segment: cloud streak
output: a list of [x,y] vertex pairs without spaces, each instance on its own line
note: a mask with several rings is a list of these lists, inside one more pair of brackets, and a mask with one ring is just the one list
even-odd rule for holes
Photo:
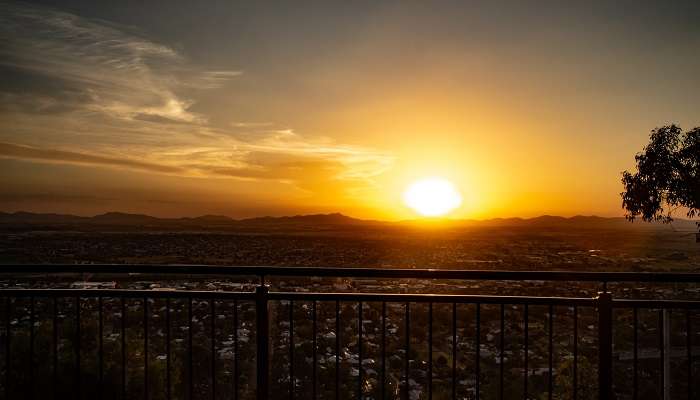
[[13,38],[0,49],[0,65],[59,82],[64,91],[78,91],[84,95],[83,108],[117,118],[132,118],[137,115],[152,115],[177,121],[198,122],[203,120],[202,116],[189,111],[191,101],[178,95],[178,91],[186,88],[209,89],[219,87],[240,74],[240,71],[207,71],[194,68],[185,57],[172,48],[149,40],[136,32],[101,21],[82,18],[75,15],[42,7],[8,3],[1,4],[0,30],[5,38]]
[[82,153],[49,149],[38,148],[7,143],[0,143],[0,157],[17,159],[36,160],[50,162],[89,165],[98,165],[127,168],[161,173],[176,174],[185,172],[184,169],[173,166],[160,165],[142,161],[109,157]]
[[[196,177],[225,178],[248,181],[273,181],[294,186],[317,199],[323,198],[329,200],[344,196],[349,192],[368,185],[368,179],[383,171],[374,167],[378,164],[376,159],[362,159],[358,161],[349,161],[342,158],[355,154],[347,148],[343,152],[331,151],[319,155],[311,153],[283,151],[269,147],[264,151],[257,151],[250,149],[232,159],[229,153],[203,149],[169,156],[181,161],[177,163],[169,162],[166,157],[161,158],[162,162],[145,161],[135,158],[107,156],[87,153],[43,148],[0,142],[0,158],[27,160],[48,163],[80,165],[125,169],[168,175]],[[353,165],[357,163],[366,163],[371,169],[361,173],[362,165]],[[347,170],[360,169],[351,174]],[[191,160],[183,164],[182,159]]]

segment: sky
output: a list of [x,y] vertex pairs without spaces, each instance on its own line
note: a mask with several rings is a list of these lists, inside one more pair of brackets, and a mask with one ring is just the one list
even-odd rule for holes
[[530,217],[545,214],[622,216],[620,172],[634,167],[634,155],[644,147],[651,129],[674,122],[687,129],[700,124],[700,1],[676,2],[442,1],[292,2],[174,1],[122,2],[61,0],[50,2],[0,2],[0,210],[69,213],[87,216],[114,210],[167,217],[219,214],[237,217],[337,212],[357,217],[395,220],[416,217],[402,201],[402,193],[411,183],[430,176],[450,180],[463,196],[462,205],[449,216],[456,218]]

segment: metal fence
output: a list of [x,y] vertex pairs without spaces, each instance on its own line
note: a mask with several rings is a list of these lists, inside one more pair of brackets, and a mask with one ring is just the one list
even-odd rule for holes
[[[693,328],[700,300],[614,299],[608,288],[609,283],[638,282],[649,284],[678,283],[698,286],[700,273],[621,273],[490,271],[398,269],[110,265],[4,265],[0,271],[13,277],[43,274],[49,281],[54,274],[153,274],[157,275],[254,277],[255,291],[16,288],[0,289],[4,305],[2,313],[2,394],[4,398],[152,398],[313,399],[439,400],[473,398],[573,399],[596,398],[695,398],[699,392]],[[271,291],[266,281],[272,277],[312,277],[332,278],[417,279],[497,282],[508,281],[592,282],[599,288],[590,297],[403,293]],[[647,347],[651,335],[656,339],[655,350]]]

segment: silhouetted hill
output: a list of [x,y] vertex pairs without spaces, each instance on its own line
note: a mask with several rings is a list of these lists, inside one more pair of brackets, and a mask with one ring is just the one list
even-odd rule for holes
[[141,226],[158,225],[168,220],[160,219],[159,218],[141,214],[132,214],[117,212],[111,212],[99,215],[90,218],[90,222],[93,223],[103,225],[126,225]]
[[[207,215],[196,217],[170,218],[160,218],[147,215],[113,212],[87,217],[62,214],[21,212],[9,213],[0,212],[0,228],[7,229],[33,230],[104,229],[123,229],[184,230],[271,231],[306,231],[336,229],[347,229],[392,227],[397,228],[424,225],[424,221],[418,220],[391,222],[358,219],[338,213],[286,216],[278,217],[268,216],[236,220],[226,216],[216,215]],[[630,222],[621,217],[576,216],[567,218],[558,216],[545,215],[533,218],[497,218],[485,220],[448,220],[432,225],[437,227],[460,228],[489,227],[515,227],[549,229],[661,229],[691,232],[697,229],[693,221],[679,219],[671,226],[659,223]]]
[[110,212],[91,217],[57,214],[45,214],[24,212],[6,213],[0,212],[0,226],[28,229],[43,229],[50,230],[54,229],[109,228],[127,228],[136,229],[141,228],[171,230],[205,229],[246,230],[254,229],[263,230],[325,229],[331,227],[367,226],[385,223],[357,219],[338,213],[273,217],[269,216],[237,220],[225,216],[215,215],[207,215],[196,217],[170,218],[161,218],[140,214],[133,214],[118,212]]
[[0,223],[5,224],[62,224],[85,223],[89,222],[90,218],[70,215],[47,213],[38,213],[22,212],[8,213],[0,212]]
[[621,217],[576,216],[567,218],[567,217],[545,215],[527,219],[517,218],[481,221],[486,224],[499,225],[504,226],[508,225],[513,226],[528,226],[549,227],[568,226],[591,227],[604,227],[608,228],[615,227],[626,227],[631,225],[625,218]]
[[695,222],[682,219],[675,220],[672,225],[655,222],[649,223],[645,222],[640,219],[633,222],[628,221],[623,217],[613,217],[585,216],[579,215],[571,217],[564,217],[558,216],[544,215],[539,217],[527,218],[498,218],[486,220],[464,220],[463,223],[469,226],[514,227],[524,227],[562,229],[637,229],[653,230],[657,229],[687,231],[693,231],[697,230]]
[[302,215],[275,217],[269,216],[245,219],[237,221],[241,224],[266,225],[295,225],[299,224],[306,225],[361,225],[371,223],[376,223],[376,221],[363,220],[354,218],[338,213],[333,213],[331,214],[320,214]]
[[213,223],[229,223],[235,221],[231,218],[226,216],[218,215],[204,215],[199,217],[189,218],[183,218],[180,220],[189,220],[194,222]]

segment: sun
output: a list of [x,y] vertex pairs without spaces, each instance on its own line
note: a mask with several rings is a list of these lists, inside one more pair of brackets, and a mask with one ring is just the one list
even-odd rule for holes
[[411,184],[405,191],[403,197],[404,203],[421,215],[427,217],[436,217],[445,215],[460,206],[462,202],[462,197],[454,185],[447,180],[442,178],[433,177],[419,180]]

